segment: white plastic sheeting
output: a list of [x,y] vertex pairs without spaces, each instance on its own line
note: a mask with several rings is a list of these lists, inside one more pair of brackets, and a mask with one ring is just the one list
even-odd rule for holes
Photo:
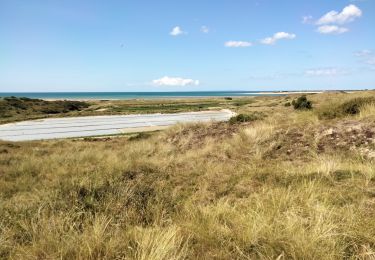
[[173,125],[177,123],[217,121],[226,121],[235,114],[228,110],[222,110],[220,111],[211,111],[193,112],[169,114],[159,114],[127,115],[98,116],[76,117],[54,118],[26,121],[0,125],[0,139],[8,141],[24,141],[49,139],[66,138],[83,137],[105,135],[111,135],[129,132],[147,131],[147,129],[155,129]]

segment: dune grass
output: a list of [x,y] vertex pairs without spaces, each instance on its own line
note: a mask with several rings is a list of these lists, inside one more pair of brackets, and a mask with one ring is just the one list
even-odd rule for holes
[[362,105],[359,109],[360,111],[359,116],[360,118],[375,117],[375,101],[370,103]]
[[[8,259],[375,259],[375,162],[368,151],[374,151],[375,132],[372,108],[363,109],[361,114],[345,118],[319,119],[315,111],[297,111],[284,105],[284,96],[258,100],[237,110],[243,113],[258,111],[268,115],[258,120],[236,124],[215,123],[180,125],[136,138],[125,136],[95,140],[62,140],[12,143],[0,142],[0,258]],[[317,109],[334,98],[336,94],[309,95]],[[267,106],[277,101],[277,106]],[[366,141],[357,143],[362,137]]]

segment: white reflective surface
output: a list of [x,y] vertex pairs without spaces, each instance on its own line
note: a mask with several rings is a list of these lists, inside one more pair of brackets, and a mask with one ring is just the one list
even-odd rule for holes
[[220,111],[213,111],[193,112],[170,114],[160,114],[128,115],[98,116],[77,117],[52,118],[20,122],[0,125],[0,139],[10,141],[21,141],[78,137],[82,137],[102,135],[111,135],[126,132],[137,132],[141,130],[147,130],[147,128],[155,128],[169,126],[181,122],[196,122],[219,121],[226,121],[235,114],[228,110],[222,110]]

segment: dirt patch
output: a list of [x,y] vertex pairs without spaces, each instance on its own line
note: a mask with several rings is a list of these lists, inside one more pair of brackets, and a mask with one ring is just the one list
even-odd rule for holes
[[170,135],[168,135],[167,142],[171,143],[176,146],[181,150],[185,150],[199,147],[206,142],[208,138],[219,140],[223,138],[232,136],[234,133],[238,132],[239,128],[242,126],[248,125],[250,123],[246,123],[235,125],[228,124],[227,122],[216,122],[208,125],[204,124],[194,124],[189,127],[185,127],[180,131],[174,133]]
[[292,160],[305,158],[308,159],[310,155],[317,153],[335,153],[339,150],[348,152],[359,153],[360,155],[370,159],[375,158],[375,123],[364,122],[351,120],[352,121],[342,121],[332,124],[320,127],[312,126],[308,126],[304,128],[298,127],[286,129],[282,129],[275,132],[277,133],[266,142],[273,143],[272,148],[266,155],[267,158],[276,159]]
[[349,150],[354,152],[358,152],[362,155],[369,158],[375,158],[375,124],[372,123],[351,120],[347,121],[340,122],[335,125],[328,126],[320,128],[316,134],[317,146],[318,152],[323,152],[330,149],[340,149]]
[[273,137],[267,142],[274,142],[273,147],[265,156],[273,159],[282,158],[285,160],[293,161],[296,158],[300,158],[307,157],[311,152],[314,147],[312,140],[313,140],[313,131],[303,129],[297,128],[284,129],[277,131]]

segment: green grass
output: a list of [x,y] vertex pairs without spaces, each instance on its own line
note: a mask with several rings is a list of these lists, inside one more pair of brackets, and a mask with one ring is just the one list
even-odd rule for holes
[[[315,103],[311,111],[300,111],[284,106],[284,97],[268,97],[256,98],[249,104],[237,108],[236,112],[250,114],[256,110],[268,116],[258,120],[244,123],[216,123],[177,125],[163,131],[110,138],[57,140],[13,143],[0,141],[0,259],[373,259],[375,255],[375,189],[375,161],[370,152],[374,150],[375,129],[374,108],[368,107],[365,114],[332,119],[319,119],[315,110],[342,99],[342,93],[327,93],[307,97]],[[372,92],[349,94],[348,99],[371,96]],[[276,107],[268,105],[279,102]]]
[[0,123],[31,119],[40,118],[46,117],[50,115],[69,115],[80,111],[89,107],[90,105],[89,103],[78,101],[70,101],[66,100],[56,101],[48,101],[37,99],[24,98],[8,97],[0,98]]

